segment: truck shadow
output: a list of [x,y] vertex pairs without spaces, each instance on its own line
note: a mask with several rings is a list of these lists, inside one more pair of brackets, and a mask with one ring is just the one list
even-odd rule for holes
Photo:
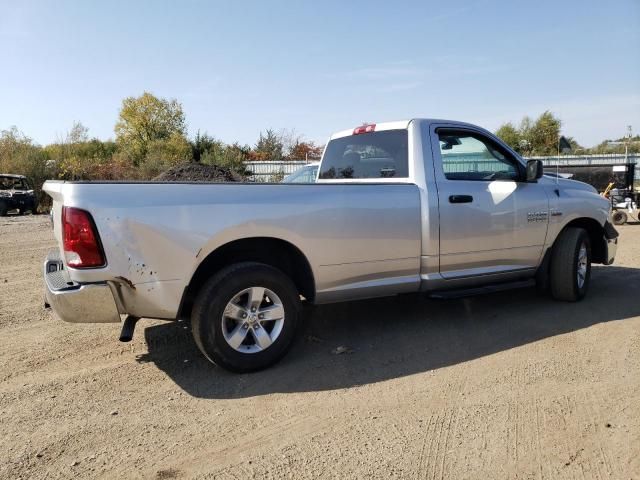
[[[640,301],[633,293],[634,285],[640,285],[640,269],[617,267],[594,267],[590,292],[584,301],[574,304],[558,302],[537,294],[534,289],[522,289],[456,300],[432,300],[418,294],[316,307],[308,316],[294,347],[280,363],[259,373],[239,375],[229,373],[207,362],[194,344],[189,329],[184,322],[171,322],[148,327],[144,333],[149,352],[137,358],[141,362],[152,362],[189,394],[201,398],[240,398],[275,393],[314,391],[347,388],[432,370],[468,361],[550,337],[586,328],[599,323],[622,320],[640,315]],[[332,351],[341,345],[347,347],[351,353],[336,354]]]

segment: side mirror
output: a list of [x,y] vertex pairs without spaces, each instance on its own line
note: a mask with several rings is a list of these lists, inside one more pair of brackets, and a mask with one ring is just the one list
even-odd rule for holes
[[526,182],[534,182],[538,179],[542,177],[543,173],[543,164],[541,160],[528,160],[526,167]]

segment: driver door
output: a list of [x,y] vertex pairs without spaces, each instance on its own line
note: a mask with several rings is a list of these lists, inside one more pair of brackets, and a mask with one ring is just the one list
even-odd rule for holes
[[544,189],[536,183],[526,183],[523,164],[496,140],[490,137],[480,130],[442,127],[435,125],[431,129],[432,148],[439,202],[440,262],[440,273],[446,279],[455,279],[480,275],[508,273],[535,268],[538,264],[546,237],[548,218],[548,198]]

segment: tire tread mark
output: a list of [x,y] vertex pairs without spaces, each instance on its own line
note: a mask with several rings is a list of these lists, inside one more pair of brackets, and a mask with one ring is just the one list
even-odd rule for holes
[[440,474],[439,479],[444,480],[444,475],[445,463],[447,454],[449,439],[451,432],[451,426],[453,418],[456,414],[456,410],[452,409],[449,414],[449,419],[446,430],[445,435],[444,444],[441,462]]
[[426,480],[429,476],[431,467],[433,455],[432,454],[436,437],[435,433],[436,433],[438,423],[440,418],[439,414],[435,414],[434,420],[431,426],[429,447],[427,451],[425,473],[424,477]]
[[425,452],[426,445],[429,438],[429,433],[433,419],[433,415],[430,415],[428,422],[426,426],[426,430],[423,435],[423,439],[419,456],[418,466],[418,470],[415,478],[422,478],[424,474]]
[[515,407],[515,415],[514,424],[515,428],[514,437],[514,458],[516,467],[517,469],[518,462],[519,432],[519,403],[516,398]]
[[[446,411],[444,416],[438,415],[438,421],[439,427],[438,432],[435,436],[436,440],[435,451],[433,456],[434,460],[431,478],[431,480],[435,480],[436,476],[437,468],[437,461],[440,450],[440,444],[441,436],[446,416]],[[435,428],[434,431],[435,434]]]
[[535,396],[533,400],[534,402],[536,418],[536,432],[537,452],[536,452],[539,474],[540,480],[544,478],[542,466],[542,450],[540,440],[540,422],[539,405],[538,398]]

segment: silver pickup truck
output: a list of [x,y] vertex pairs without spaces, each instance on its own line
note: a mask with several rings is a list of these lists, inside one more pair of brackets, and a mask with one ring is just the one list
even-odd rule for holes
[[45,260],[46,301],[63,320],[71,322],[121,322],[121,315],[126,315],[120,339],[130,340],[137,318],[190,319],[195,341],[206,358],[228,369],[243,372],[261,369],[279,360],[290,346],[300,319],[302,301],[317,304],[414,292],[443,295],[486,290],[527,280],[561,301],[578,301],[587,293],[592,263],[611,264],[617,248],[617,233],[608,220],[610,205],[589,184],[544,176],[540,160],[526,161],[491,133],[474,125],[446,120],[415,119],[359,127],[334,134],[328,141],[315,184],[239,184],[71,182],[46,181],[44,189],[53,199],[53,229],[59,245]]

